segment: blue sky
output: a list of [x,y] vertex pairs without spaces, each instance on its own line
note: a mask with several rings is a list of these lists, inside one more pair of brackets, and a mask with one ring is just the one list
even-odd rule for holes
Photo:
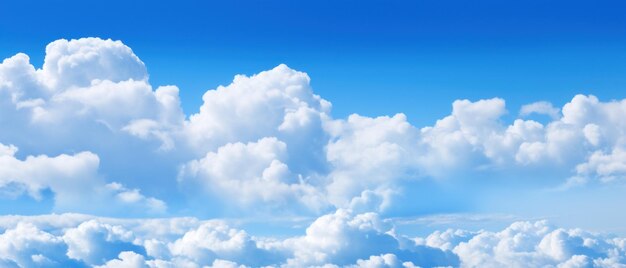
[[0,248],[0,266],[107,267],[238,267],[310,267],[411,267],[456,266],[467,267],[615,267],[626,262],[624,201],[626,188],[626,25],[626,4],[616,1],[338,1],[178,1],[174,3],[147,1],[4,1],[0,7],[0,245],[11,242],[12,248]]
[[[152,83],[179,85],[185,113],[195,112],[201,103],[200,97],[205,90],[229,83],[234,73],[253,74],[283,63],[310,74],[315,91],[336,105],[333,113],[340,116],[356,113],[374,116],[404,112],[418,125],[427,125],[450,111],[450,103],[456,99],[505,98],[512,110],[527,102],[546,100],[562,105],[577,93],[597,94],[602,99],[622,98],[618,91],[624,87],[626,22],[622,12],[626,6],[619,1],[526,1],[522,3],[495,1],[477,1],[462,3],[454,1],[334,1],[293,2],[279,1],[180,1],[175,3],[144,1],[99,1],[86,3],[82,1],[10,1],[2,4],[0,32],[2,56],[7,57],[17,52],[27,52],[36,66],[43,62],[43,47],[53,39],[95,36],[125,41],[148,66]],[[27,10],[27,16],[11,10]]]

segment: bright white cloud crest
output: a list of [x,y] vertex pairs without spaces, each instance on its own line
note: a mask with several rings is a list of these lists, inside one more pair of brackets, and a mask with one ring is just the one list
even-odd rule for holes
[[[0,248],[0,262],[17,266],[94,265],[105,267],[194,267],[201,264],[221,267],[277,264],[296,267],[330,264],[364,267],[410,267],[414,265],[493,266],[518,263],[568,267],[591,265],[606,266],[623,262],[624,243],[575,230],[552,229],[543,223],[517,223],[499,233],[479,232],[436,233],[423,240],[397,236],[377,214],[395,206],[394,200],[422,181],[448,182],[492,173],[504,180],[530,173],[542,188],[623,182],[626,172],[626,100],[603,102],[594,96],[577,95],[560,109],[545,101],[523,105],[519,115],[543,114],[551,117],[546,124],[520,117],[509,124],[502,118],[508,113],[504,99],[458,100],[453,103],[451,114],[424,128],[411,125],[404,114],[371,118],[354,114],[345,119],[332,118],[330,102],[313,93],[308,75],[283,65],[251,76],[237,75],[231,84],[206,91],[198,114],[184,115],[176,86],[151,86],[145,64],[121,41],[86,38],[77,40],[57,40],[47,46],[43,67],[35,69],[27,55],[20,53],[0,63],[0,192],[3,199],[14,200],[26,197],[43,202],[51,199],[53,212],[78,212],[111,215],[164,215],[196,210],[207,214],[220,205],[229,216],[244,213],[321,216],[308,228],[305,236],[282,239],[257,238],[217,222],[202,223],[178,232],[166,230],[161,234],[137,232],[138,227],[83,219],[69,226],[50,226],[44,230],[28,222],[5,228],[4,238],[27,232],[9,247]],[[177,211],[168,211],[170,202],[176,203]],[[214,207],[193,205],[199,201]],[[190,209],[180,209],[189,200]]]

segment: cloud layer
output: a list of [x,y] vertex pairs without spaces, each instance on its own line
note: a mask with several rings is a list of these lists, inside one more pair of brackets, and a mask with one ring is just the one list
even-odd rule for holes
[[201,221],[194,218],[178,218],[146,220],[101,218],[83,215],[70,214],[17,217],[7,216],[0,218],[0,223],[5,231],[0,236],[0,259],[6,265],[51,267],[84,266],[107,267],[275,267],[433,267],[437,266],[474,267],[619,267],[626,262],[626,239],[590,233],[579,229],[565,229],[554,227],[544,221],[530,222],[515,222],[501,231],[477,231],[453,230],[437,231],[425,237],[410,237],[395,233],[393,224],[374,213],[356,214],[348,210],[337,210],[336,212],[321,216],[308,226],[304,235],[284,238],[252,236],[243,230],[229,226],[227,222],[215,220]]

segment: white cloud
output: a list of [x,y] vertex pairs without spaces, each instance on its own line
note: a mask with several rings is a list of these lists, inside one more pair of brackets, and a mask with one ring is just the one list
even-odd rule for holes
[[247,266],[239,265],[237,263],[230,261],[229,261],[217,259],[212,263],[213,264],[209,267],[214,268],[244,268]]
[[15,183],[24,186],[24,190],[33,198],[40,199],[42,190],[49,188],[58,195],[55,196],[57,204],[62,207],[67,206],[72,206],[76,199],[86,198],[85,192],[94,192],[93,184],[98,181],[97,172],[99,161],[98,155],[88,152],[83,152],[72,155],[61,155],[54,157],[49,157],[45,155],[35,156],[29,156],[23,160],[17,159],[14,155],[17,149],[14,145],[9,146],[1,145],[5,154],[0,156],[0,185],[5,186],[11,183]]
[[505,106],[503,99],[494,98],[475,102],[471,102],[467,100],[458,100],[454,102],[451,115],[437,121],[433,127],[425,127],[421,129],[421,137],[419,142],[422,147],[420,161],[420,167],[425,174],[437,177],[446,175],[459,170],[474,170],[487,163],[487,158],[496,159],[500,158],[499,150],[504,144],[497,143],[491,146],[492,139],[505,135],[506,127],[501,124],[500,117],[506,113]]
[[68,246],[67,255],[70,258],[82,261],[91,265],[99,265],[104,264],[107,260],[115,258],[121,251],[141,250],[142,248],[138,245],[133,244],[135,238],[133,233],[118,225],[113,225],[101,223],[95,219],[81,223],[78,227],[68,229],[63,236],[63,239]]
[[131,251],[124,251],[119,254],[118,259],[114,259],[109,261],[104,265],[100,266],[94,266],[100,268],[143,268],[149,266],[146,264],[144,256]]
[[454,265],[457,260],[449,254],[441,250],[429,247],[420,246],[411,242],[407,239],[394,234],[393,227],[383,220],[375,213],[354,214],[348,210],[338,210],[334,213],[325,215],[320,217],[306,229],[306,235],[285,240],[282,246],[292,250],[294,255],[285,262],[287,267],[297,267],[321,265],[327,264],[346,265],[354,264],[358,260],[384,254],[392,254],[401,257],[403,261],[425,266]]
[[[437,266],[470,267],[500,267],[504,266],[521,267],[578,267],[582,266],[607,267],[620,267],[626,264],[626,239],[622,238],[591,233],[578,229],[565,229],[553,227],[544,221],[532,222],[516,222],[500,231],[476,231],[454,230],[437,231],[424,238],[410,239],[396,232],[387,219],[381,219],[376,213],[354,214],[345,210],[339,210],[334,213],[320,217],[308,227],[304,235],[291,237],[255,237],[242,230],[231,227],[223,221],[198,221],[183,228],[182,232],[172,227],[174,223],[190,222],[186,219],[127,219],[95,218],[76,221],[76,217],[70,214],[45,216],[66,224],[49,224],[39,220],[42,216],[23,217],[0,235],[0,259],[7,264],[13,263],[23,267],[38,266],[59,267],[91,265],[105,267],[259,267],[269,265],[275,267],[433,267]],[[158,240],[164,252],[155,255],[154,246]],[[44,224],[48,226],[46,231],[36,226]],[[1,226],[6,218],[0,218]],[[160,230],[168,230],[166,236]]]
[[[607,262],[623,262],[625,254],[624,249],[616,240],[599,236],[576,229],[568,230],[551,227],[543,221],[533,223],[529,222],[517,222],[499,232],[480,232],[468,241],[460,243],[453,251],[459,255],[463,266],[472,267],[478,266],[487,267],[501,267],[502,265],[520,267],[530,266],[537,267],[553,266],[564,267],[571,267],[577,264],[592,262],[598,263]],[[612,267],[610,266],[598,265],[602,267]]]
[[82,87],[90,85],[93,80],[108,80],[114,82],[130,80],[146,80],[148,76],[145,65],[132,51],[129,47],[125,46],[121,41],[104,40],[97,38],[83,38],[76,40],[70,40],[60,39],[49,44],[46,48],[46,55],[42,70],[38,71],[42,75],[41,79],[53,89],[63,89],[74,86]]
[[[179,102],[178,89],[172,86],[159,87],[154,92],[148,81],[148,74],[142,61],[126,46],[119,41],[105,40],[97,38],[84,38],[75,40],[57,40],[47,45],[44,66],[40,69],[36,69],[30,64],[28,56],[20,53],[0,63],[0,110],[4,111],[0,117],[0,122],[10,122],[13,126],[11,130],[5,133],[0,138],[13,140],[10,143],[23,143],[22,138],[11,134],[17,132],[28,133],[31,143],[40,150],[49,148],[57,142],[69,149],[82,144],[75,139],[77,135],[98,136],[116,134],[120,129],[143,138],[152,138],[161,141],[163,149],[170,149],[174,147],[173,139],[170,135],[174,128],[181,128],[184,118]],[[142,121],[153,121],[159,123],[151,128],[135,124]],[[87,149],[93,149],[94,143],[85,141]]]
[[42,191],[49,189],[54,193],[54,201],[55,209],[59,211],[101,211],[121,209],[117,207],[99,207],[93,204],[109,199],[113,196],[127,209],[133,207],[146,208],[152,213],[163,213],[167,207],[164,202],[155,198],[142,196],[137,189],[130,190],[118,183],[105,184],[98,172],[100,160],[98,156],[90,152],[83,152],[72,155],[63,154],[55,157],[50,157],[45,155],[27,156],[23,161],[15,157],[18,148],[12,145],[7,146],[0,143],[0,188],[10,188],[6,191],[12,191],[11,196],[16,197],[23,194],[27,194],[37,200],[42,199]]
[[416,243],[425,245],[430,247],[439,248],[443,250],[453,250],[460,242],[465,242],[474,236],[476,234],[463,230],[457,230],[449,229],[445,231],[436,231],[431,234],[424,239],[418,238],[416,241]]
[[9,156],[9,157],[13,157],[18,150],[18,148],[13,145],[5,145],[0,143],[0,157]]
[[370,256],[370,258],[366,260],[360,260],[362,259],[357,260],[357,264],[349,267],[360,268],[383,268],[387,267],[391,268],[400,267],[416,267],[411,262],[407,262],[401,263],[399,259],[393,254],[383,254],[385,255],[374,256]]
[[209,152],[204,158],[192,161],[184,165],[179,176],[180,180],[198,184],[208,192],[214,195],[219,195],[226,199],[237,197],[230,202],[237,202],[241,205],[250,205],[260,201],[269,205],[300,203],[305,207],[317,209],[325,206],[325,202],[316,188],[306,183],[301,175],[292,173],[284,162],[287,161],[287,144],[274,138],[263,138],[256,142],[227,144],[220,148],[215,152]]
[[523,105],[520,111],[520,116],[525,117],[530,115],[534,113],[539,114],[546,115],[553,119],[558,119],[560,115],[560,110],[552,105],[552,103],[544,101],[535,102],[530,104]]
[[[475,174],[495,172],[499,177],[542,173],[550,178],[610,181],[623,176],[620,167],[626,124],[621,120],[626,112],[626,101],[602,102],[593,96],[577,95],[560,110],[545,101],[522,106],[520,116],[541,113],[551,115],[553,120],[544,124],[530,120],[517,119],[509,124],[502,119],[507,112],[504,99],[458,100],[453,103],[451,114],[439,120],[432,126],[419,128],[410,124],[404,115],[372,117],[353,115],[344,120],[331,118],[330,103],[313,93],[308,75],[283,65],[251,76],[237,75],[230,84],[205,92],[199,112],[184,118],[176,86],[153,87],[149,83],[146,67],[130,48],[118,41],[87,38],[75,40],[58,40],[47,46],[44,66],[37,70],[23,53],[4,60],[0,66],[0,124],[13,126],[0,134],[3,145],[0,151],[6,164],[20,166],[27,162],[83,161],[87,167],[74,171],[65,166],[68,177],[80,178],[81,187],[93,181],[100,181],[94,186],[107,194],[120,205],[142,203],[137,207],[162,213],[166,207],[159,200],[146,196],[155,193],[170,196],[189,194],[190,184],[206,191],[208,198],[248,211],[257,211],[260,203],[274,211],[297,211],[303,209],[319,213],[331,207],[366,210],[382,210],[393,206],[393,198],[416,180],[427,177],[447,179]],[[13,185],[9,197],[23,190],[34,196],[45,187],[51,187],[58,204],[77,204],[86,203],[75,200],[62,201],[65,196],[87,197],[92,194],[62,194],[72,183],[61,186],[33,178],[28,183]],[[27,154],[59,155],[55,157],[40,156],[19,160],[13,156],[18,146]],[[154,185],[167,185],[167,192],[142,182],[155,179]],[[110,177],[102,178],[97,171],[98,166],[105,166]],[[102,187],[112,181],[134,187]],[[129,164],[134,159],[142,159],[141,163]],[[0,176],[5,185],[10,181]]]
[[12,261],[21,267],[50,266],[61,266],[71,264],[65,255],[67,248],[62,239],[53,235],[40,230],[30,223],[20,223],[14,229],[6,230],[0,237],[0,258]]
[[266,137],[277,137],[282,140],[286,135],[295,140],[300,133],[307,135],[309,131],[315,131],[321,129],[321,120],[330,111],[330,103],[313,94],[309,83],[311,79],[304,73],[293,70],[284,65],[280,65],[275,68],[249,77],[238,74],[230,85],[207,91],[202,98],[204,102],[199,113],[191,115],[186,126],[186,132],[192,145],[203,152],[213,150],[226,143],[239,142],[250,142]]
[[104,186],[111,191],[117,201],[127,205],[133,205],[138,206],[142,209],[146,209],[152,214],[160,214],[165,213],[167,207],[165,203],[161,200],[151,197],[147,197],[141,194],[139,189],[128,189],[119,183],[113,182]]
[[385,204],[389,196],[381,193],[390,191],[395,183],[415,176],[416,171],[417,143],[418,131],[406,121],[406,115],[398,114],[392,117],[382,117],[372,118],[355,115],[350,115],[347,121],[339,120],[334,122],[331,131],[333,138],[327,146],[327,159],[332,165],[333,169],[329,175],[328,196],[334,204],[340,207],[345,207],[351,202],[352,198],[361,196],[367,190],[378,192],[383,198],[378,206]]
[[620,147],[615,147],[611,152],[605,153],[601,151],[597,151],[591,154],[586,162],[576,166],[577,173],[581,176],[597,178],[604,182],[609,182],[615,180],[623,180],[626,176],[626,150]]
[[232,228],[220,221],[209,221],[187,232],[181,238],[170,244],[168,246],[172,256],[188,259],[200,264],[215,264],[216,260],[225,260],[236,261],[240,263],[255,266],[268,265],[277,260],[279,256],[276,252],[271,252],[258,246],[256,241],[244,231]]
[[[426,127],[411,125],[405,115],[369,117],[354,114],[344,119],[332,119],[330,103],[313,93],[308,75],[283,65],[251,76],[237,75],[231,83],[206,92],[199,112],[185,118],[176,86],[152,87],[145,66],[130,48],[118,41],[91,38],[56,41],[47,46],[44,67],[36,69],[25,54],[18,54],[0,63],[0,125],[7,126],[0,131],[0,185],[3,198],[14,199],[23,194],[42,200],[47,189],[54,193],[54,210],[115,215],[144,215],[148,213],[167,213],[166,201],[177,201],[177,213],[203,212],[221,209],[231,216],[243,213],[318,215],[338,208],[338,212],[322,216],[309,227],[306,235],[272,243],[220,225],[203,224],[197,220],[128,222],[115,219],[77,226],[93,218],[69,213],[59,219],[39,218],[38,222],[53,221],[31,230],[45,238],[49,229],[70,228],[66,241],[75,259],[98,265],[143,262],[150,266],[233,265],[252,265],[264,257],[291,265],[400,265],[406,262],[423,265],[427,256],[442,263],[454,263],[449,254],[456,251],[463,262],[470,264],[484,257],[495,263],[512,259],[561,266],[584,264],[604,265],[621,260],[622,249],[594,256],[552,244],[577,244],[560,232],[542,244],[536,241],[549,235],[535,231],[534,251],[512,247],[481,251],[470,240],[488,239],[485,243],[503,239],[504,235],[451,231],[436,233],[409,247],[406,240],[393,234],[372,212],[405,205],[394,203],[394,197],[404,193],[419,180],[434,178],[437,183],[455,183],[454,179],[475,180],[479,174],[504,180],[514,177],[536,180],[539,189],[565,182],[568,187],[597,181],[605,183],[623,180],[625,173],[626,100],[601,101],[595,96],[577,95],[560,109],[547,102],[527,104],[519,113],[523,117],[537,112],[552,117],[544,123],[525,119],[506,120],[507,111],[504,99],[458,100],[453,103],[451,114]],[[123,253],[119,249],[103,255],[80,253],[81,236],[93,236],[98,241],[142,248],[147,252]],[[7,254],[0,261],[17,264],[56,261],[55,254],[33,253],[26,258]],[[107,237],[116,226],[123,226],[132,238]],[[221,249],[206,239],[225,245],[233,244],[233,248]],[[355,241],[363,248],[349,248],[345,241]],[[202,200],[188,208],[185,198]],[[247,253],[259,259],[240,259]],[[418,252],[412,260],[405,251]],[[25,220],[16,216],[13,223]]]

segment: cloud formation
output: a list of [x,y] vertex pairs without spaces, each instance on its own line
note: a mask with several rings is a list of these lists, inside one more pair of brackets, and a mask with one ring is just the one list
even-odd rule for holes
[[122,204],[129,209],[143,210],[147,209],[153,213],[165,213],[166,207],[162,200],[141,195],[138,189],[128,189],[119,183],[115,182],[105,185],[98,173],[99,157],[91,152],[83,152],[72,155],[64,154],[52,157],[46,155],[28,156],[22,161],[14,156],[18,152],[18,148],[12,145],[4,145],[0,143],[0,187],[5,197],[14,198],[20,195],[26,194],[37,200],[42,199],[42,194],[46,189],[53,192],[55,209],[66,211],[73,211],[80,212],[95,211],[106,212],[107,207],[96,205],[103,201],[109,202],[110,198],[115,196],[115,202]]
[[[151,220],[115,219],[82,216],[90,219],[77,222],[72,214],[24,217],[16,222],[10,217],[0,217],[0,225],[7,227],[0,236],[0,258],[6,263],[16,264],[20,267],[36,266],[59,267],[67,266],[124,267],[257,267],[265,266],[280,267],[428,267],[444,266],[463,267],[500,267],[504,266],[521,267],[618,267],[626,263],[626,239],[587,232],[582,230],[557,228],[544,221],[530,222],[515,222],[500,231],[477,231],[453,230],[437,231],[425,237],[409,237],[395,232],[392,224],[375,213],[355,214],[348,210],[339,210],[320,217],[310,224],[304,235],[285,238],[251,236],[246,231],[232,227],[224,221],[200,221],[188,218],[156,219]],[[41,221],[42,216],[48,220]],[[150,228],[156,225],[161,228]]]
[[[404,114],[371,117],[353,114],[345,118],[333,118],[330,103],[314,93],[307,74],[282,65],[253,75],[237,75],[230,84],[206,91],[199,113],[184,115],[176,85],[151,86],[146,66],[132,50],[120,41],[87,38],[75,40],[58,40],[48,44],[42,68],[36,68],[22,52],[0,63],[0,198],[18,205],[26,198],[38,204],[51,202],[52,212],[78,212],[108,216],[193,215],[311,216],[315,218],[301,235],[257,237],[225,220],[204,221],[194,218],[132,219],[95,217],[82,214],[27,216],[3,216],[0,221],[0,266],[97,267],[253,267],[268,265],[290,267],[384,267],[481,266],[614,267],[624,263],[625,239],[554,227],[544,222],[517,222],[500,231],[442,230],[421,238],[398,234],[386,212],[411,204],[399,204],[399,198],[412,197],[417,189],[423,193],[410,202],[437,205],[434,192],[445,184],[471,185],[479,189],[482,176],[503,181],[532,180],[536,190],[619,184],[626,176],[625,132],[626,100],[602,101],[593,95],[577,95],[560,108],[546,101],[523,105],[518,117],[509,122],[505,99],[454,100],[450,114],[427,126],[414,126]],[[533,120],[533,114],[548,115],[547,120]],[[467,190],[468,195],[481,193]]]
[[[428,126],[422,127],[411,125],[405,115],[370,117],[354,114],[345,119],[332,118],[330,103],[313,92],[308,75],[283,65],[250,76],[236,75],[231,84],[206,91],[199,112],[188,116],[183,115],[177,88],[173,86],[152,87],[146,67],[130,48],[119,41],[85,38],[76,40],[58,40],[48,44],[43,66],[39,70],[31,64],[27,55],[21,53],[4,60],[0,66],[0,124],[10,127],[0,133],[1,164],[7,167],[0,176],[4,190],[10,197],[26,193],[36,199],[44,188],[53,191],[57,211],[74,211],[70,204],[85,203],[71,200],[105,195],[121,207],[140,204],[147,212],[163,212],[171,201],[204,195],[212,202],[220,202],[233,211],[277,211],[318,214],[338,208],[381,211],[393,206],[394,199],[419,180],[449,181],[473,176],[521,177],[531,175],[545,188],[622,181],[624,176],[624,141],[626,100],[603,102],[594,96],[577,95],[560,109],[547,102],[536,102],[521,107],[520,116],[525,117],[533,113],[550,115],[550,120],[543,123],[520,117],[509,124],[502,118],[507,112],[505,100],[498,98],[473,101],[460,99],[453,103],[451,114]],[[18,146],[26,159],[16,157]],[[43,176],[41,170],[59,177]]]

